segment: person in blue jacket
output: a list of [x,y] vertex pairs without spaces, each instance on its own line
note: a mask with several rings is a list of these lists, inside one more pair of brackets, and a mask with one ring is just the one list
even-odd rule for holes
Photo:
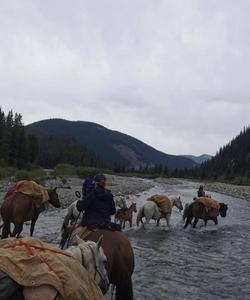
[[116,230],[115,224],[111,222],[111,216],[115,214],[116,210],[115,205],[111,191],[110,191],[105,188],[106,184],[106,177],[102,174],[97,174],[94,178],[95,186],[94,190],[88,194],[86,196],[83,200],[79,200],[77,203],[77,209],[80,211],[85,211],[85,218],[82,219],[81,225],[84,226],[99,225],[103,227]]

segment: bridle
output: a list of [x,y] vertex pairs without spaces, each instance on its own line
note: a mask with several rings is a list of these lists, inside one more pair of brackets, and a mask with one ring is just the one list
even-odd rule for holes
[[[106,281],[99,268],[98,269],[98,265],[96,259],[95,251],[94,250],[91,246],[92,245],[87,245],[88,249],[89,248],[93,258],[94,262],[94,267],[95,271],[94,276],[94,280],[96,280],[96,276],[98,273],[99,277],[100,275],[101,285],[105,286],[106,285]],[[81,257],[83,266],[84,264],[84,260],[85,262],[83,253],[80,249],[81,253]]]

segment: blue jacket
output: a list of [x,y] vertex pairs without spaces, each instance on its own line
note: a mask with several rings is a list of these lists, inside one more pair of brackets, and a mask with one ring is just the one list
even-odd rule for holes
[[81,224],[82,226],[95,225],[103,225],[107,224],[111,222],[111,215],[115,214],[116,211],[112,193],[109,191],[99,187],[96,188],[86,196],[84,200],[79,200],[77,203],[77,209],[80,211],[85,211],[85,215],[82,220]]

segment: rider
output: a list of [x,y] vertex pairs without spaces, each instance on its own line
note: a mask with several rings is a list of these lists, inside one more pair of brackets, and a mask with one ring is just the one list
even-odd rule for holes
[[112,193],[105,188],[106,182],[106,177],[102,174],[97,174],[94,178],[95,186],[94,190],[87,195],[83,200],[79,200],[76,206],[79,211],[85,211],[85,216],[81,223],[82,226],[86,226],[99,225],[99,226],[111,229],[116,229],[114,223],[111,222],[111,215],[114,215],[116,211]]
[[203,185],[200,185],[200,186],[197,192],[197,196],[200,197],[205,197],[205,193]]

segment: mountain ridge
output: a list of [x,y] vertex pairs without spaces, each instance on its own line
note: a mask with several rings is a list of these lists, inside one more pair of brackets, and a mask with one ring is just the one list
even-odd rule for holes
[[35,134],[42,134],[71,137],[75,139],[80,144],[94,151],[110,164],[118,163],[125,166],[127,168],[133,168],[137,169],[149,167],[153,167],[160,164],[171,169],[191,168],[197,165],[192,160],[183,156],[166,154],[129,135],[122,133],[118,131],[109,129],[97,123],[86,121],[71,121],[57,118],[38,121],[25,126],[27,132]]

